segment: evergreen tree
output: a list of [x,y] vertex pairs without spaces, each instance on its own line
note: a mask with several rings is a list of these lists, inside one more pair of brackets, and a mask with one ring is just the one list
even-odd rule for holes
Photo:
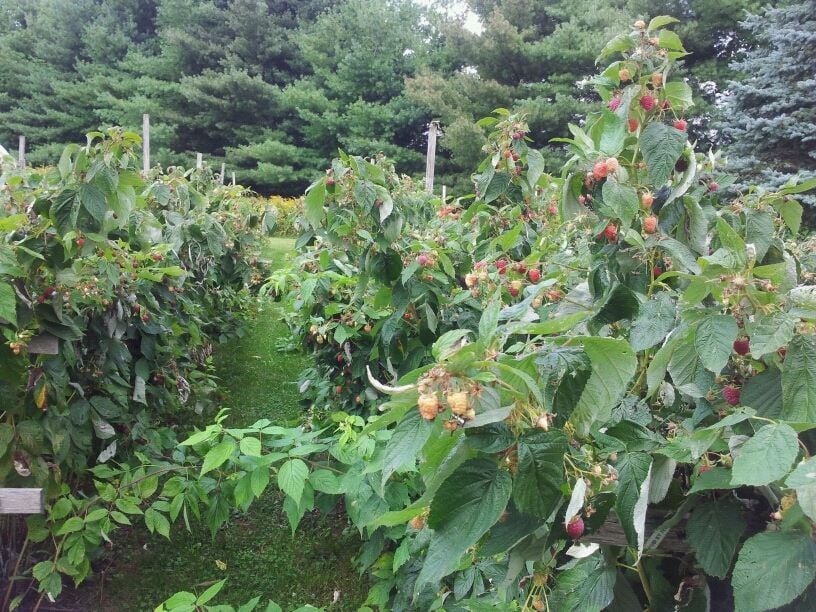
[[[807,1],[780,8],[769,8],[760,14],[751,15],[744,24],[755,37],[756,43],[732,66],[742,77],[729,83],[722,114],[721,131],[732,141],[728,148],[728,157],[731,167],[741,178],[740,189],[756,183],[769,188],[779,187],[796,175],[803,179],[816,177],[816,101],[813,92],[816,82],[816,19],[813,2]],[[802,196],[808,208],[806,219],[812,227],[816,221],[816,196]]]

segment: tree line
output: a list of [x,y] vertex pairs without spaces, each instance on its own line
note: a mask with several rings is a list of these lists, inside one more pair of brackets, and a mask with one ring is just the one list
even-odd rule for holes
[[[77,141],[87,131],[115,123],[137,131],[143,113],[151,114],[153,159],[164,165],[190,165],[199,151],[214,165],[226,161],[240,181],[266,193],[298,194],[341,148],[351,154],[385,153],[407,174],[422,174],[428,121],[439,118],[443,126],[436,182],[465,188],[469,171],[480,158],[486,132],[475,123],[499,106],[525,111],[536,147],[544,147],[549,171],[556,171],[565,153],[550,139],[567,136],[563,126],[583,115],[594,96],[584,82],[595,70],[595,58],[608,37],[637,18],[669,13],[684,21],[679,33],[686,44],[685,74],[695,93],[696,111],[688,129],[701,144],[732,145],[735,161],[742,170],[778,182],[799,169],[813,171],[816,162],[809,139],[816,115],[813,98],[798,85],[816,58],[816,37],[808,1],[766,11],[754,0],[468,0],[484,29],[478,34],[467,29],[463,19],[444,10],[449,3],[441,1],[425,6],[401,0],[0,0],[0,143],[11,149],[18,134],[26,135],[32,164],[53,163],[66,143]],[[791,52],[798,60],[776,71],[774,83],[757,82],[751,61],[783,63]],[[764,131],[762,151],[752,146],[757,125],[767,125],[762,113],[778,112],[785,116]],[[769,110],[767,97],[786,92],[786,106]],[[783,160],[772,168],[756,169],[765,156]]]

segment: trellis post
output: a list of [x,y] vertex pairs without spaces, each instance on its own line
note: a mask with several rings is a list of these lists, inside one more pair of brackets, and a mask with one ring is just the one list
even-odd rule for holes
[[146,175],[150,168],[150,121],[149,114],[143,114],[143,134],[142,138],[143,150],[143,171]]
[[434,120],[429,125],[427,150],[426,159],[425,187],[427,193],[433,193],[435,159],[437,134],[439,122]]
[[202,169],[203,167],[203,154],[201,153],[197,153],[196,162],[196,168],[198,169]]
[[25,159],[25,149],[26,139],[24,135],[20,135],[18,145],[18,166],[20,170],[24,169],[26,164]]

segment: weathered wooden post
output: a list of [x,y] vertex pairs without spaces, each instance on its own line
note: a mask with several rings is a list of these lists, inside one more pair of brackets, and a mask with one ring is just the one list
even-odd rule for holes
[[23,170],[26,164],[25,159],[25,149],[26,139],[24,135],[19,135],[18,152],[18,165],[19,169]]
[[201,153],[197,153],[196,162],[196,168],[198,169],[202,169],[203,167],[203,154]]
[[0,488],[0,515],[7,514],[40,514],[44,512],[44,500],[42,488]]
[[235,186],[236,184],[236,179],[235,172],[232,172],[231,175],[232,181],[232,185]]
[[149,114],[143,114],[143,134],[142,138],[143,142],[143,171],[146,175],[150,168],[150,123]]
[[225,162],[221,162],[221,169],[219,177],[219,182],[222,186],[223,185],[225,180]]
[[427,193],[433,193],[434,173],[437,134],[439,122],[434,120],[429,125],[426,161],[425,187]]

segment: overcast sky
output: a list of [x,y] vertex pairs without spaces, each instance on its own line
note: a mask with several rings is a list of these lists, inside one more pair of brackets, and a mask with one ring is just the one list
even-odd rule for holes
[[[477,15],[468,9],[466,2],[458,0],[449,0],[439,3],[443,5],[449,14],[456,15],[465,15],[465,27],[469,30],[480,35],[483,29],[482,25]],[[416,0],[420,5],[429,6],[437,4],[434,0]]]

